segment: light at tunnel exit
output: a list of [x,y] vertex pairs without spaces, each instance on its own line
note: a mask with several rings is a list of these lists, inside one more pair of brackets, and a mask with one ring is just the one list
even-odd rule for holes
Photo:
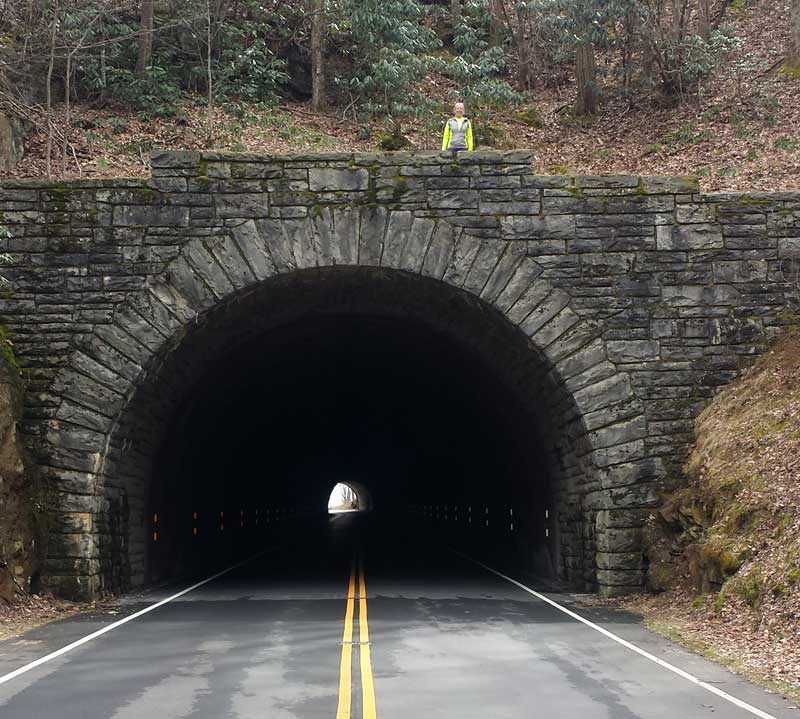
[[339,482],[335,485],[328,499],[328,512],[332,514],[346,512],[361,512],[366,511],[370,508],[366,493],[364,489],[352,484]]

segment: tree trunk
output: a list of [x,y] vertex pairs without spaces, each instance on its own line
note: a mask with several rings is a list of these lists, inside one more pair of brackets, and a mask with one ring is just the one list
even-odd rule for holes
[[48,68],[46,78],[46,108],[48,129],[48,133],[46,147],[46,171],[48,180],[51,176],[52,172],[52,151],[54,139],[54,127],[52,115],[52,78],[54,67],[56,40],[60,10],[59,7],[59,1],[55,0],[53,7],[53,18],[51,30]]
[[141,77],[151,62],[152,54],[153,28],[154,13],[153,4],[153,0],[141,0],[141,14],[136,73]]
[[800,67],[800,0],[793,0],[790,12],[790,29],[787,61],[790,66],[796,67]]
[[451,24],[454,31],[460,22],[461,18],[461,0],[451,0]]
[[490,46],[496,46],[502,43],[503,26],[501,14],[502,13],[501,4],[502,0],[490,0],[489,10],[490,14]]
[[213,21],[211,4],[211,0],[206,0],[206,52],[207,110],[206,146],[211,147],[213,141],[214,131],[214,107],[213,84],[212,59],[213,45],[212,23]]
[[[531,90],[531,58],[530,45],[526,33],[525,10],[518,6],[517,11],[517,23],[509,22],[517,49],[518,64],[517,71],[517,77],[522,89]],[[516,25],[516,33],[513,26]]]
[[579,116],[595,115],[598,108],[598,97],[596,81],[596,66],[593,45],[588,42],[583,42],[576,48],[576,69],[577,91],[575,114]]
[[323,40],[325,0],[312,0],[311,57],[312,89],[312,111],[319,112],[326,105],[325,89],[325,79],[323,63]]
[[711,8],[712,0],[699,0],[698,15],[698,35],[703,39],[707,41],[709,39],[711,31]]

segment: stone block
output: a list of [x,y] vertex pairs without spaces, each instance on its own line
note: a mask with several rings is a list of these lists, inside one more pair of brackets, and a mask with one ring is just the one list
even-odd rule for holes
[[502,237],[506,239],[572,239],[575,235],[575,221],[572,215],[520,216],[510,216],[501,218],[501,227]]
[[521,178],[517,175],[482,175],[478,176],[474,176],[470,178],[470,187],[476,190],[487,189],[498,189],[502,188],[507,189],[511,192],[515,189],[521,187]]
[[715,283],[723,283],[762,282],[766,281],[768,272],[768,262],[765,260],[738,260],[736,261],[719,261],[713,262],[713,271]]
[[358,255],[358,265],[380,266],[388,218],[388,213],[386,207],[368,207],[361,210],[360,227],[360,235]]
[[458,287],[462,286],[475,259],[483,242],[478,238],[472,237],[464,233],[460,237],[454,249],[452,258],[443,278],[444,281]]
[[191,151],[158,150],[151,152],[150,159],[151,167],[163,169],[184,168],[196,168],[199,166],[201,157],[199,152]]
[[464,190],[470,188],[470,181],[469,177],[450,176],[428,177],[424,185],[429,189],[434,190]]
[[121,226],[131,225],[136,226],[187,226],[189,218],[189,208],[180,206],[155,205],[118,205],[113,208],[112,221],[114,225]]
[[555,316],[551,318],[533,334],[531,336],[532,341],[539,347],[546,348],[556,341],[576,325],[581,319],[569,307],[565,307],[558,312]]
[[181,255],[187,262],[196,276],[200,278],[216,297],[220,299],[234,292],[234,287],[220,265],[199,239],[185,244]]
[[608,448],[643,439],[647,436],[648,427],[644,415],[639,415],[620,421],[589,433],[590,442],[594,448]]
[[477,253],[463,285],[463,289],[475,295],[479,295],[507,247],[505,241],[485,240],[480,245]]
[[624,594],[631,593],[629,588],[636,587],[642,587],[644,579],[642,570],[602,569],[598,569],[596,575],[598,584],[600,585],[599,592],[602,596],[615,596],[614,594],[607,591],[608,587],[620,586],[625,588]]
[[585,175],[575,177],[575,186],[581,188],[636,188],[639,183],[639,177],[628,175]]
[[545,190],[563,188],[570,186],[571,182],[571,178],[567,176],[559,175],[552,176],[548,175],[532,175],[522,177],[522,186],[526,188],[539,189]]
[[328,192],[366,190],[369,182],[369,172],[365,169],[320,168],[312,167],[309,171],[309,187],[312,192]]
[[616,341],[609,341],[606,343],[609,358],[612,362],[621,363],[639,362],[657,360],[660,355],[660,344],[658,340],[618,340]]
[[84,427],[100,432],[108,432],[111,428],[113,420],[98,412],[71,401],[65,398],[61,403],[56,414],[56,418],[65,422]]
[[231,228],[231,234],[239,249],[257,279],[262,280],[275,274],[276,270],[274,263],[268,249],[264,238],[260,232],[254,220],[250,219]]
[[400,260],[414,217],[413,212],[404,210],[400,211],[395,210],[389,213],[383,253],[381,262],[382,266],[393,268],[399,265]]
[[214,198],[217,216],[221,218],[256,218],[268,216],[270,207],[268,193],[237,193],[235,194],[216,194]]
[[431,208],[460,210],[463,209],[477,209],[479,193],[474,190],[434,190],[427,193],[428,206]]
[[[283,240],[270,248],[277,248],[278,252],[287,261],[292,257],[296,269],[312,268],[318,266],[317,250],[314,240],[312,224],[304,217],[288,219],[281,220]],[[348,219],[353,222],[353,235],[347,238],[347,246],[350,251],[349,256],[353,265],[357,262],[359,235],[359,221],[357,208],[348,208],[345,212]]]
[[722,229],[718,225],[708,224],[657,226],[656,231],[656,245],[658,250],[699,250],[719,248],[724,248]]
[[206,239],[206,247],[211,253],[223,269],[233,286],[239,289],[249,286],[256,281],[256,277],[239,248],[231,236],[225,235]]
[[777,241],[778,253],[779,257],[784,258],[796,258],[800,257],[800,236],[796,237],[781,238]]
[[608,552],[598,551],[596,559],[598,570],[618,570],[641,571],[643,564],[643,553],[640,547],[640,549],[629,552]]
[[423,275],[437,279],[442,279],[450,263],[454,250],[462,231],[445,221],[438,221],[432,234],[427,253],[425,257],[421,271]]
[[494,303],[500,293],[509,282],[515,271],[524,260],[526,255],[526,247],[524,242],[506,241],[505,250],[481,292],[481,298],[490,303]]
[[643,439],[638,439],[607,447],[597,448],[593,454],[593,458],[596,464],[600,467],[606,467],[617,464],[625,463],[642,458],[646,456],[646,447]]
[[575,401],[582,412],[596,411],[613,404],[629,399],[633,393],[629,377],[625,374],[615,374],[613,376],[576,391],[574,395]]
[[538,202],[514,201],[505,201],[501,202],[485,201],[481,198],[479,213],[483,215],[535,215],[539,213],[540,206]]
[[700,189],[699,180],[696,176],[677,176],[667,177],[645,176],[641,178],[641,191],[650,194],[687,194],[699,192]]
[[520,329],[530,337],[534,336],[543,326],[555,317],[565,308],[568,306],[571,298],[565,291],[556,289],[549,293],[547,297],[536,306],[520,324]]
[[595,522],[598,533],[602,533],[607,529],[623,529],[628,528],[641,529],[645,526],[649,513],[646,509],[609,509],[598,511],[595,518]]

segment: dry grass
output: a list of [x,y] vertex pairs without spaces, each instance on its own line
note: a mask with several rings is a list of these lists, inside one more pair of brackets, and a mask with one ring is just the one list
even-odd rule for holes
[[29,630],[55,620],[70,617],[86,607],[80,604],[56,599],[49,596],[32,595],[30,596],[18,596],[15,602],[11,604],[0,602],[0,641],[18,636]]
[[[662,594],[638,597],[620,603],[642,614],[649,625],[729,665],[733,669],[800,700],[800,334],[794,332],[782,341],[737,382],[722,391],[696,421],[696,445],[686,468],[692,484],[676,495],[682,508],[684,533],[661,536],[664,542],[686,547],[686,553],[672,558],[673,587]],[[691,549],[724,564],[715,566],[724,579],[721,588],[696,596],[697,572],[708,572],[708,567],[693,567],[687,557]]]

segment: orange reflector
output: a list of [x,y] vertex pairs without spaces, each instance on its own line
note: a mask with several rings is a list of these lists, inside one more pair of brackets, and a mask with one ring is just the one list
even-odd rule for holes
[[154,513],[153,518],[153,523],[156,524],[158,523],[158,517],[157,513]]
[[156,542],[157,542],[158,537],[158,533],[159,532],[155,531],[153,533],[153,541]]
[[193,535],[197,537],[198,531],[197,527],[194,527],[193,530]]

